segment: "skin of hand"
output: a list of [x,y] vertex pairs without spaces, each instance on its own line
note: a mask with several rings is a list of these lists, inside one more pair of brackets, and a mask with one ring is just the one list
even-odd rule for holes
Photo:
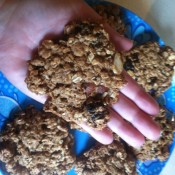
[[[45,102],[46,97],[36,95],[28,90],[24,80],[27,73],[27,62],[35,51],[43,39],[51,39],[55,37],[60,38],[63,34],[64,27],[69,21],[80,19],[101,20],[100,16],[94,11],[82,0],[38,0],[27,0],[23,1],[19,0],[7,0],[0,4],[0,70],[4,73],[8,80],[23,92],[29,96],[43,103]],[[117,134],[131,146],[138,148],[144,143],[146,137],[153,140],[157,140],[160,135],[160,128],[153,121],[153,116],[159,112],[159,107],[152,97],[147,94],[126,72],[123,73],[128,82],[126,86],[121,89],[119,101],[111,107],[110,118],[106,128],[100,131],[95,130],[91,128],[84,123],[80,125],[86,131],[90,134],[98,141],[104,144],[110,144],[113,140],[113,132]],[[116,32],[105,23],[105,30],[109,33],[111,40],[115,45],[118,51],[126,51],[132,48],[132,42],[116,33]]]

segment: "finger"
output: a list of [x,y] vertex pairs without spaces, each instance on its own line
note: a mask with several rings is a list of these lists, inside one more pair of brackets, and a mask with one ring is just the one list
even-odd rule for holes
[[118,103],[117,103],[113,105],[113,109],[125,119],[128,121],[136,128],[146,137],[149,139],[153,140],[157,140],[160,136],[160,129],[158,125],[153,121],[151,117],[139,108],[138,107],[138,106],[129,99],[122,94],[119,94],[119,99]]
[[110,39],[113,43],[115,46],[117,51],[126,51],[130,50],[133,46],[133,41],[129,39],[124,37],[125,36],[122,36],[118,33],[111,27],[107,24],[104,25],[106,31],[109,33]]
[[135,128],[129,123],[126,121],[118,114],[112,110],[110,112],[110,116],[111,116],[110,120],[107,125],[111,130],[119,136],[126,142],[130,145],[136,148],[140,148],[143,144],[145,140],[143,135]]
[[99,142],[106,145],[107,144],[111,144],[113,140],[113,136],[111,131],[107,128],[105,128],[102,130],[96,130],[90,127],[84,123],[78,125],[80,126],[94,138]]
[[159,112],[159,106],[155,100],[148,94],[146,93],[142,87],[138,85],[136,81],[131,78],[125,71],[124,74],[124,75],[127,82],[126,86],[124,86],[121,90],[121,92],[135,103],[136,103],[136,105],[142,109],[142,110],[151,115],[157,115]]

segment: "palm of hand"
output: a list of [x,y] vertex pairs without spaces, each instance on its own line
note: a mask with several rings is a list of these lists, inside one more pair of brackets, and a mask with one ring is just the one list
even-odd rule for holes
[[[54,34],[58,36],[62,34],[65,24],[73,19],[78,17],[73,3],[67,1],[67,3],[63,3],[63,1],[54,1],[51,4],[48,0],[44,0],[46,1],[42,3],[39,1],[32,1],[20,2],[16,4],[13,4],[13,9],[8,19],[6,17],[6,24],[0,34],[0,41],[1,49],[0,47],[1,59],[0,67],[2,71],[6,75],[9,80],[25,93],[27,92],[29,96],[36,98],[40,101],[40,97],[38,97],[28,91],[24,82],[27,70],[27,66],[26,61],[31,58],[33,50],[36,49],[39,44],[43,39],[47,37],[51,38]],[[83,5],[79,3],[79,7]],[[8,61],[5,60],[9,57]],[[82,12],[82,16],[84,15]]]
[[[4,12],[4,27],[0,31],[0,68],[9,80],[21,90],[30,96],[41,102],[45,102],[45,97],[36,96],[28,90],[24,81],[27,71],[27,62],[25,62],[31,58],[32,53],[43,39],[47,38],[51,38],[55,35],[60,37],[63,32],[64,26],[71,20],[83,18],[91,18],[94,20],[99,19],[99,16],[81,0],[72,1],[56,0],[48,1],[50,0],[43,0],[36,1],[33,0],[29,1],[21,1],[12,4],[13,7],[11,13],[6,15],[5,12],[1,11],[2,15]],[[111,119],[108,124],[109,128],[120,136],[131,145],[137,147],[141,145],[144,141],[144,136],[155,140],[159,134],[159,129],[152,121],[149,114],[153,115],[157,113],[158,109],[157,104],[127,75],[125,75],[128,81],[128,85],[124,88],[121,91],[119,102],[113,106],[113,110],[111,110]],[[112,142],[112,134],[107,128],[102,131],[95,131],[84,124],[80,125],[94,137],[99,141],[105,144]],[[106,28],[111,36],[113,37],[113,41],[117,48],[125,50],[129,49],[132,44],[119,36],[107,26]],[[125,121],[123,118],[129,121],[132,125]]]

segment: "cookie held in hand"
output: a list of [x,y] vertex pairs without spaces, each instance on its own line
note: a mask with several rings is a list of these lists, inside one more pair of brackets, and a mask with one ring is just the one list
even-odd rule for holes
[[56,43],[50,40],[46,40],[39,46],[37,55],[33,59],[29,61],[28,75],[26,79],[26,82],[30,90],[38,94],[47,94],[49,97],[46,102],[44,109],[57,115],[69,122],[78,124],[84,122],[96,129],[101,129],[105,127],[109,119],[109,111],[108,107],[113,103],[117,103],[120,88],[126,83],[121,73],[123,69],[120,54],[116,53],[114,45],[110,41],[108,33],[104,29],[103,24],[84,21],[82,22],[73,22],[64,27],[64,38]]

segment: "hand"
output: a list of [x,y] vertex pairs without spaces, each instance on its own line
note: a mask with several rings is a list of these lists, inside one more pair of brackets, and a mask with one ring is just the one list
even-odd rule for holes
[[[33,53],[42,40],[49,38],[50,39],[54,38],[55,36],[60,37],[63,33],[64,26],[69,22],[76,19],[88,19],[99,20],[100,16],[96,13],[82,0],[58,0],[27,0],[25,1],[15,0],[13,1],[5,1],[0,7],[0,17],[2,18],[0,21],[0,69],[13,84],[23,92],[33,98],[43,103],[45,102],[46,97],[37,96],[37,95],[29,91],[24,81],[27,73],[27,61],[31,58]],[[109,128],[116,133],[128,143],[135,147],[140,147],[144,142],[144,136],[150,139],[157,139],[160,134],[160,129],[152,120],[150,116],[158,113],[159,109],[158,105],[149,95],[145,93],[143,89],[139,87],[135,81],[125,73],[124,73],[128,83],[121,91],[118,103],[113,105],[111,111],[111,118],[108,123],[108,127],[101,131],[96,131],[84,124],[80,125],[89,133],[100,142],[104,144],[108,144],[112,142],[113,138],[112,133]],[[132,46],[132,42],[129,40],[119,35],[106,24],[106,29],[110,36],[112,41],[115,45],[118,51],[129,50]]]

